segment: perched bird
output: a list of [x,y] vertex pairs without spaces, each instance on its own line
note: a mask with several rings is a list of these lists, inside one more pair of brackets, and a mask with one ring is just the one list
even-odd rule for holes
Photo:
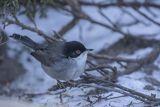
[[81,43],[77,41],[72,41],[68,42],[62,41],[58,41],[50,42],[44,45],[40,44],[37,43],[32,40],[26,36],[22,36],[18,34],[13,34],[11,37],[21,42],[25,45],[33,49],[33,52],[31,52],[31,55],[41,62],[42,67],[47,74],[51,77],[57,80],[63,80],[67,81],[72,80],[78,77],[84,72],[87,58],[87,53],[93,49],[86,49],[86,47]]

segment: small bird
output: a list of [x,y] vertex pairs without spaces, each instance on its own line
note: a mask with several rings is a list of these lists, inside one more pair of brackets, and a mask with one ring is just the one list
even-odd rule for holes
[[9,37],[11,37],[21,42],[25,45],[33,49],[33,52],[31,52],[31,55],[37,59],[41,63],[42,67],[47,74],[51,77],[57,80],[63,80],[67,81],[75,79],[80,76],[84,72],[85,68],[86,61],[87,59],[87,55],[89,51],[92,51],[92,49],[88,49],[81,43],[77,41],[72,41],[68,42],[64,41],[57,41],[49,42],[46,44],[39,44],[33,41],[33,40],[26,36],[23,36],[18,34],[14,34]]

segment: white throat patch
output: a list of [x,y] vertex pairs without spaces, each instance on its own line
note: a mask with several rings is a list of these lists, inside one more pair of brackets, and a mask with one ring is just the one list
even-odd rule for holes
[[87,52],[83,52],[82,54],[75,58],[73,58],[77,63],[78,66],[84,68],[87,58],[87,56],[88,52],[86,51]]

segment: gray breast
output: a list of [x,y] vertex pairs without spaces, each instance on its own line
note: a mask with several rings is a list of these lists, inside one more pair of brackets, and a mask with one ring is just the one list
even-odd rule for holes
[[77,65],[76,61],[72,59],[62,59],[64,60],[55,63],[48,67],[49,66],[42,65],[42,67],[47,74],[53,78],[59,80],[64,80],[68,81],[66,80],[71,80],[76,78],[78,77],[75,75],[77,71],[78,73],[80,69]]
[[84,71],[87,57],[87,53],[89,52],[85,52],[83,53],[77,57],[75,58],[63,58],[60,60],[58,60],[54,63],[50,65],[52,66],[48,66],[42,65],[42,66],[46,73],[53,78],[57,79],[58,80],[64,80],[69,81],[67,80],[72,80],[80,76]]

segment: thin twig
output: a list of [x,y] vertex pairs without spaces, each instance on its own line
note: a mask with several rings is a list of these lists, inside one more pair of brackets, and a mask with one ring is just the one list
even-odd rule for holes
[[151,18],[147,15],[141,11],[137,9],[133,8],[134,10],[147,19],[153,23],[159,26],[160,26],[160,23],[156,22],[155,20]]
[[97,66],[86,69],[86,71],[91,71],[99,69],[106,69],[104,68],[112,69],[113,71],[113,67],[109,65],[104,65],[106,64],[102,65],[97,65]]
[[74,27],[79,21],[79,19],[75,18],[72,19],[72,20],[62,27],[62,28],[58,33],[62,36]]
[[[109,85],[123,90],[131,93],[132,94],[136,95],[148,100],[153,101],[155,101],[159,100],[152,97],[141,93],[131,89],[125,87],[118,84],[116,84],[112,82],[101,79],[101,78],[90,75],[89,76],[91,77],[87,77],[93,80],[94,82],[94,80],[103,82],[109,84]],[[107,86],[108,86],[108,85],[107,84]]]
[[93,54],[91,53],[88,55],[96,59],[105,59],[113,61],[117,61],[130,62],[137,62],[137,59],[132,59],[121,57],[114,57],[106,55],[100,54]]
[[92,87],[96,87],[94,88],[105,90],[110,92],[114,91],[112,92],[117,92],[127,96],[129,96],[133,98],[137,99],[146,103],[150,103],[151,102],[147,100],[135,95],[121,90],[112,88],[106,87],[100,85],[88,84],[82,84],[79,86],[85,86]]
[[160,9],[160,5],[157,3],[158,4],[154,3],[156,4],[149,2],[143,2],[145,3],[137,2],[121,2],[119,5],[117,2],[113,3],[97,3],[85,1],[80,1],[79,3],[84,6],[95,6],[101,8],[115,7],[119,6],[120,7],[151,7],[155,8]]
[[9,23],[7,24],[15,24],[21,27],[23,28],[21,29],[25,29],[36,33],[40,36],[44,37],[47,41],[51,41],[51,40],[55,41],[59,41],[57,39],[49,37],[49,36],[42,31],[36,28],[29,26],[26,25],[19,21],[18,18],[15,17],[15,20],[9,19],[4,20]]

